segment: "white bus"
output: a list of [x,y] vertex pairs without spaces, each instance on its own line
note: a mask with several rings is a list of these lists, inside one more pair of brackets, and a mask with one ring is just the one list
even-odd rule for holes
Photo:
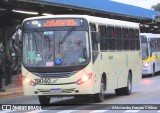
[[145,33],[141,33],[140,35],[141,37],[141,41],[142,57],[142,75],[149,75],[154,76],[156,72],[160,71],[160,34]]
[[116,95],[127,95],[131,94],[132,87],[132,83],[135,83],[141,80],[142,75],[141,72],[141,53],[140,48],[139,25],[138,23],[135,23],[117,20],[96,17],[84,15],[57,15],[53,16],[46,16],[29,18],[24,20],[22,26],[22,43],[23,50],[22,65],[23,87],[25,95],[38,95],[40,104],[49,104],[51,96],[76,96],[74,97],[83,96],[87,96],[96,101],[94,102],[102,102],[104,99],[105,91],[110,90],[115,90]]

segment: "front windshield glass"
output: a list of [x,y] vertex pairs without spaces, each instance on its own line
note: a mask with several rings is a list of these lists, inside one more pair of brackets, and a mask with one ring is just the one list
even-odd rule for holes
[[88,32],[86,31],[76,31],[72,29],[71,30],[61,31],[41,31],[24,33],[23,38],[23,62],[25,66],[30,67],[60,67],[82,65],[86,64],[90,57],[89,54],[89,49]]
[[148,58],[148,44],[146,43],[141,43],[142,55],[142,60],[144,60]]

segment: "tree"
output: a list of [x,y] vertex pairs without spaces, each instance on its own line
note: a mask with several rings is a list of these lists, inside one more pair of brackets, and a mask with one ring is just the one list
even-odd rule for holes
[[158,5],[153,5],[152,8],[153,9],[157,11],[160,11],[160,3],[156,4]]

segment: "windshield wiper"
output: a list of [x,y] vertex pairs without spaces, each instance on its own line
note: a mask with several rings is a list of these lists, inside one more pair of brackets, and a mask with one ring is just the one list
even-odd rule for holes
[[51,39],[47,36],[41,32],[38,32],[42,38],[48,42],[49,44],[49,50],[50,48],[50,43]]
[[71,27],[68,32],[67,32],[59,43],[59,44],[63,44],[65,41],[75,28],[76,27]]
[[35,34],[36,32],[33,33],[34,41],[35,41],[36,51],[38,50],[37,43],[35,37],[36,37]]

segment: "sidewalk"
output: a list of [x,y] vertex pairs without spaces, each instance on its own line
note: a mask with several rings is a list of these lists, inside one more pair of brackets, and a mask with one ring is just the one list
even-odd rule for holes
[[12,84],[14,85],[10,86],[4,86],[4,79],[3,82],[3,89],[7,90],[4,92],[0,92],[0,99],[11,98],[19,96],[22,96],[23,95],[23,91],[21,78],[20,75],[14,75],[12,78]]

